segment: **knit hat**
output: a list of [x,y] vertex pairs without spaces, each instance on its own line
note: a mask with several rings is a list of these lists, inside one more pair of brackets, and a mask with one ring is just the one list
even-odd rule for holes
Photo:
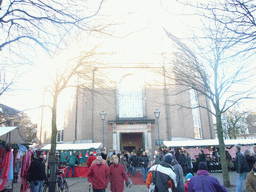
[[36,153],[37,156],[39,157],[39,156],[44,154],[44,152],[40,150],[37,150]]
[[173,159],[173,156],[169,154],[165,156],[164,157],[164,162],[171,164]]
[[208,170],[208,168],[206,164],[207,163],[200,162],[198,166],[198,170]]
[[188,173],[186,176],[186,180],[188,180],[193,177],[192,173]]

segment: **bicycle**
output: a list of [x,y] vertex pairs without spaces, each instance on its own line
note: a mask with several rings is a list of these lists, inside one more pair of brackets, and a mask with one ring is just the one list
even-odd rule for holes
[[62,169],[58,169],[57,172],[57,191],[60,192],[69,192],[68,187],[67,181],[64,176],[64,171],[66,168]]
[[[57,190],[55,191],[62,192],[69,192],[68,187],[67,181],[64,177],[64,171],[66,168],[62,169],[58,169],[57,172],[56,188]],[[49,184],[48,177],[45,181],[43,189],[43,192],[48,192],[49,186]]]

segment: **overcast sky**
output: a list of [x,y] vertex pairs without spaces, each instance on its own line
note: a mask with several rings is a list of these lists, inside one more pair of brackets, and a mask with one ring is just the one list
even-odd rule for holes
[[[158,52],[160,54],[171,47],[166,46],[166,35],[163,29],[164,28],[178,37],[186,37],[189,33],[189,29],[196,28],[200,22],[200,20],[194,16],[180,16],[185,14],[188,15],[191,13],[189,8],[183,6],[175,1],[164,0],[160,1],[152,0],[132,0],[128,1],[116,0],[106,0],[103,4],[98,16],[93,19],[91,23],[104,25],[110,23],[114,24],[107,29],[109,33],[116,37],[126,37],[124,38],[116,38],[104,37],[107,44],[112,41],[112,49],[136,53],[137,52],[141,53],[142,52],[150,54]],[[43,98],[42,87],[46,81],[45,74],[50,68],[51,62],[40,48],[38,51],[39,58],[33,60],[36,65],[32,66],[34,67],[28,66],[22,69],[25,73],[19,79],[15,86],[15,91],[6,92],[1,98],[1,103],[16,109],[18,110],[27,110],[25,112],[31,117],[33,122],[36,124],[40,116],[38,108],[42,103]],[[81,39],[87,43],[91,40],[86,39],[89,33],[84,33]],[[100,34],[90,34],[97,37],[91,37],[92,39],[97,38],[100,43]],[[74,50],[76,49],[77,42],[75,42],[69,47],[76,47]],[[141,42],[138,46],[136,43],[139,40]],[[36,108],[35,110],[28,110],[26,109],[33,109]]]

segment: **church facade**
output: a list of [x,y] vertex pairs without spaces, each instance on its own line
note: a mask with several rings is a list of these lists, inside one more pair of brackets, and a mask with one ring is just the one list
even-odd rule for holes
[[[172,66],[168,64],[131,64],[118,64],[98,65],[89,70],[89,79],[86,86],[69,91],[69,94],[63,93],[63,97],[69,95],[68,99],[63,99],[59,101],[57,119],[59,123],[58,128],[57,142],[63,143],[91,142],[96,143],[101,142],[107,149],[111,148],[117,151],[126,150],[130,151],[134,149],[147,148],[152,151],[157,149],[161,145],[162,141],[173,140],[214,139],[215,135],[211,114],[205,109],[195,107],[199,104],[207,109],[209,106],[207,99],[193,90],[188,90],[184,87],[177,86],[173,79],[168,78]],[[51,129],[51,111],[45,107],[42,112],[41,123],[38,130],[38,138],[41,144],[50,143]]]

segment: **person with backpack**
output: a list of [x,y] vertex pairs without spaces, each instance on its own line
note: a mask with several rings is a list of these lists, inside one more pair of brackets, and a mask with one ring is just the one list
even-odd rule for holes
[[164,160],[160,164],[156,164],[150,168],[146,181],[147,186],[149,189],[149,191],[160,192],[167,192],[171,190],[171,191],[177,187],[176,175],[174,172],[174,170],[171,164],[173,159],[173,156],[170,154],[168,154],[164,156]]

